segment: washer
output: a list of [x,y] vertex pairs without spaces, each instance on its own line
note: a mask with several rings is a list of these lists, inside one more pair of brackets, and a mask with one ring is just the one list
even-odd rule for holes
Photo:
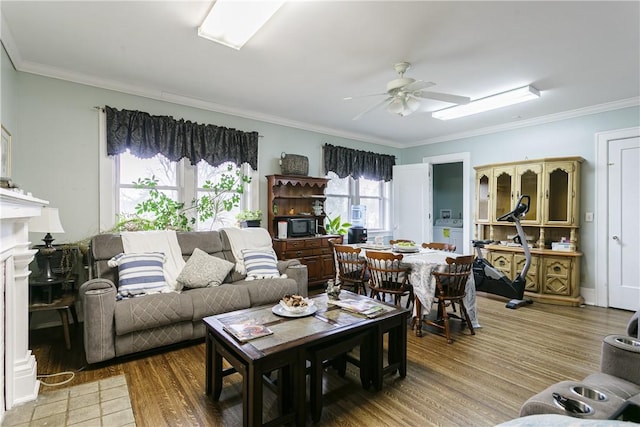
[[435,221],[433,229],[433,242],[446,243],[456,245],[456,253],[463,254],[463,219],[456,219],[448,218],[446,219],[440,218]]

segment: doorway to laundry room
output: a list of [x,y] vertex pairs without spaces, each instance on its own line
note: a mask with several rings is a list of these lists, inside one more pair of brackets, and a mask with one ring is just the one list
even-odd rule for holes
[[423,158],[422,160],[429,170],[429,181],[430,185],[429,192],[431,210],[426,218],[430,241],[438,241],[443,240],[456,245],[456,253],[472,254],[471,242],[472,232],[472,214],[471,210],[472,200],[471,190],[474,178],[469,152],[462,152]]
[[463,215],[464,209],[463,186],[463,162],[433,164],[432,173],[432,181],[433,213],[431,226],[433,227],[433,241],[455,245],[457,253],[463,253],[463,230],[464,220]]

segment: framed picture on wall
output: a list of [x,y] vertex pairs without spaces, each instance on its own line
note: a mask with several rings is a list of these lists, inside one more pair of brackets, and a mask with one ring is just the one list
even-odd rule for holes
[[450,219],[451,217],[451,209],[441,209],[440,212],[440,218],[445,219]]
[[11,178],[11,135],[7,129],[1,124],[1,133],[0,156],[0,178]]

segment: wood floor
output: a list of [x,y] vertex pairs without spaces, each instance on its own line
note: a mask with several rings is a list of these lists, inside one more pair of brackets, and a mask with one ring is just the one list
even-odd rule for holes
[[[331,369],[325,373],[325,405],[319,426],[491,426],[517,417],[522,403],[554,382],[565,380],[580,380],[599,369],[601,339],[608,334],[624,333],[632,312],[586,306],[580,308],[556,306],[538,303],[515,310],[506,309],[503,300],[479,294],[478,305],[481,327],[474,337],[454,326],[454,344],[448,345],[443,337],[427,331],[421,339],[410,332],[408,340],[408,373],[406,378],[385,377],[383,391],[363,390],[359,385],[356,368],[349,366],[346,377],[341,378]],[[49,374],[67,370],[79,371],[69,386],[122,374],[126,375],[137,426],[241,426],[241,386],[239,374],[226,377],[220,402],[214,402],[204,394],[204,366],[205,348],[202,342],[86,367],[82,345],[82,325],[75,330],[71,352],[65,349],[60,327],[30,332],[31,346],[37,361],[39,374]],[[275,400],[267,390],[264,412],[267,418],[275,409]],[[41,387],[41,394],[57,389]]]

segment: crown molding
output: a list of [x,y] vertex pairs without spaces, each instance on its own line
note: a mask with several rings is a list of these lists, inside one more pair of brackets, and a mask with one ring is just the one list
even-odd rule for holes
[[21,59],[14,61],[15,68],[19,71],[95,87],[172,103],[176,104],[268,123],[343,138],[398,148],[403,148],[402,144],[384,139],[374,138],[361,134],[341,131],[326,127],[291,120],[277,116],[268,115],[253,111],[235,108],[195,98],[179,95],[164,91],[146,87],[127,85],[117,81],[102,79],[54,67],[45,66],[41,64],[25,61]]
[[406,143],[377,138],[362,134],[342,131],[309,123],[296,121],[277,116],[268,115],[253,111],[235,108],[195,98],[179,95],[156,89],[124,84],[117,81],[101,79],[86,75],[23,60],[16,47],[8,27],[2,17],[2,42],[16,70],[24,72],[114,91],[205,110],[292,128],[342,138],[386,146],[399,149],[404,149],[512,130],[598,113],[636,106],[640,106],[640,96],[586,107],[515,122],[493,126]]
[[315,125],[308,123],[295,121],[277,116],[267,115],[257,112],[234,108],[214,103],[204,100],[180,95],[167,92],[162,92],[162,100],[178,104],[245,118],[307,131],[315,132],[320,134],[350,139],[398,148],[404,147],[396,142],[383,139],[373,138],[369,136],[356,133],[346,132],[330,128]]
[[9,27],[6,22],[4,16],[0,13],[0,40],[6,51],[13,66],[15,70],[21,70],[18,68],[23,61],[16,45],[12,34]]
[[455,134],[451,134],[440,137],[427,139],[407,144],[403,147],[407,148],[456,140],[495,133],[533,126],[599,113],[631,107],[636,107],[640,106],[640,97],[634,97],[625,99],[562,112],[538,117],[521,121],[493,126]]

